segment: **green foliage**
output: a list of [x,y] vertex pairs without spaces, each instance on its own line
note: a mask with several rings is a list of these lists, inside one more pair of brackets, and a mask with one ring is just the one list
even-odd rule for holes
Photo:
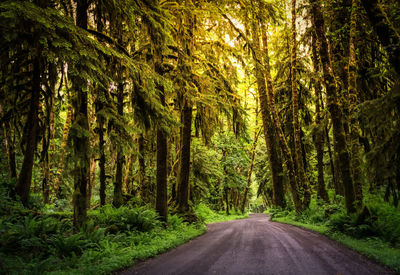
[[134,260],[150,257],[183,243],[192,238],[201,234],[205,231],[205,226],[198,224],[188,225],[177,216],[169,216],[169,226],[164,229],[155,212],[144,207],[135,208],[123,207],[116,209],[109,205],[98,210],[89,212],[89,222],[81,231],[76,233],[72,232],[72,219],[64,217],[72,214],[61,213],[41,214],[37,213],[28,215],[24,213],[12,216],[3,216],[0,220],[0,255],[2,259],[0,266],[1,270],[7,273],[32,274],[54,273],[59,274],[93,274],[91,273],[107,274],[114,270],[132,265]]
[[145,207],[132,208],[124,206],[119,208],[113,208],[110,204],[103,207],[90,213],[89,212],[89,217],[93,219],[98,226],[111,227],[117,227],[118,231],[129,231],[133,230],[144,231],[149,231],[155,228],[160,226],[161,224],[155,211],[150,210]]
[[211,147],[207,147],[201,144],[200,139],[193,139],[191,148],[193,157],[191,172],[192,175],[191,180],[191,186],[190,190],[191,194],[191,199],[194,204],[198,204],[203,198],[214,196],[219,192],[215,190],[215,185],[222,180],[223,176],[220,165],[218,159],[221,157],[220,154]]
[[247,185],[246,177],[245,177],[248,170],[249,159],[244,149],[244,142],[241,140],[237,140],[236,137],[231,134],[220,134],[215,140],[215,144],[216,148],[220,151],[221,157],[220,162],[224,173],[223,184],[224,187],[232,188],[233,187],[237,188],[242,189]]
[[195,208],[196,214],[200,220],[208,224],[209,223],[222,222],[226,221],[239,219],[248,218],[248,214],[234,213],[233,212],[230,216],[226,215],[224,211],[220,211],[216,212],[211,209],[205,204],[200,204]]

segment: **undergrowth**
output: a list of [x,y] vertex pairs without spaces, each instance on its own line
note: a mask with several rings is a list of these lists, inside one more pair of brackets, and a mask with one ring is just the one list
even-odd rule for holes
[[222,222],[231,220],[235,220],[239,219],[248,218],[248,214],[246,213],[242,214],[238,212],[234,211],[229,215],[228,215],[223,211],[215,211],[211,209],[207,205],[203,204],[199,204],[195,209],[196,213],[200,220],[207,224],[209,223]]
[[88,211],[88,222],[79,232],[74,232],[72,224],[72,212],[61,212],[70,208],[63,208],[64,202],[54,204],[50,206],[41,204],[40,200],[31,199],[29,208],[25,208],[19,203],[10,198],[6,187],[0,185],[0,273],[9,274],[108,274],[119,269],[132,266],[135,261],[151,257],[182,244],[206,231],[205,223],[218,222],[248,217],[235,212],[228,216],[223,212],[216,212],[203,204],[198,205],[195,210],[201,222],[193,224],[184,223],[183,218],[176,215],[169,216],[167,227],[161,223],[155,211],[143,206],[139,207],[127,206],[116,208],[109,205]]
[[48,211],[48,207],[41,210],[37,209],[26,209],[3,193],[1,198],[0,207],[0,274],[108,274],[116,270],[133,265],[135,261],[151,257],[177,246],[205,232],[206,228],[203,223],[191,224],[184,223],[182,218],[175,215],[169,217],[168,225],[164,226],[159,220],[155,212],[145,207],[132,207],[124,206],[116,209],[111,206],[107,206],[88,212],[88,223],[80,232],[74,232],[72,226],[72,213]]
[[311,201],[310,208],[297,215],[294,211],[284,210],[277,208],[271,208],[267,211],[271,216],[272,220],[306,228],[323,234],[361,253],[370,258],[374,259],[395,271],[400,273],[400,211],[394,207],[382,201],[380,198],[369,195],[365,199],[363,208],[359,212],[348,215],[344,207],[343,198],[337,195],[334,202],[327,204],[322,201],[314,199]]

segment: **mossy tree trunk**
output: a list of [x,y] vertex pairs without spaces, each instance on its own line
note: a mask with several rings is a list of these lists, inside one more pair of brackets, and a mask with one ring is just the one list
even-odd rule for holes
[[191,143],[192,119],[192,107],[188,101],[189,100],[185,100],[184,106],[182,112],[183,121],[182,122],[183,125],[182,130],[181,145],[182,147],[181,152],[180,167],[178,181],[178,195],[177,193],[178,211],[183,214],[189,210],[189,206],[190,170],[190,157],[191,151],[190,147]]
[[267,35],[265,34],[263,41],[263,45],[265,60],[265,75],[267,86],[267,98],[273,120],[274,126],[277,132],[279,139],[279,144],[282,153],[285,160],[289,175],[289,183],[296,211],[296,212],[300,212],[303,210],[303,206],[296,176],[295,168],[293,159],[283,131],[279,116],[276,107],[274,96],[274,91],[272,79],[271,77],[268,50],[268,44]]
[[351,149],[351,166],[355,192],[355,196],[358,208],[362,208],[363,194],[363,180],[361,167],[362,161],[360,154],[361,152],[361,147],[359,141],[359,128],[357,119],[354,118],[354,115],[357,111],[358,98],[357,87],[357,65],[355,40],[357,35],[357,19],[360,0],[352,0],[352,6],[350,22],[350,30],[349,53],[348,76],[348,99],[350,127],[350,136],[349,134]]
[[[123,168],[125,161],[124,154],[121,143],[117,146],[116,169],[114,187],[113,206],[119,208],[123,203],[123,192],[122,188],[123,184]],[[122,118],[124,114],[124,85],[121,81],[118,86],[117,91],[117,107],[118,115]]]
[[297,86],[297,77],[296,54],[297,48],[296,33],[296,0],[292,0],[292,7],[291,12],[292,16],[291,23],[292,30],[291,53],[291,80],[292,102],[293,125],[294,149],[294,158],[296,165],[297,178],[298,186],[304,190],[303,197],[302,208],[306,209],[309,205],[311,198],[311,194],[309,190],[309,182],[305,170],[305,162],[303,162],[303,158],[301,136],[301,132],[299,120],[299,98]]
[[[321,108],[320,100],[322,91],[320,80],[317,78],[314,83],[315,97],[316,98],[315,103],[316,108],[315,119],[315,127],[313,135],[313,138],[316,150],[317,156],[318,184],[317,182],[317,194],[318,198],[322,199],[327,202],[329,202],[329,198],[326,189],[324,177],[324,164],[323,160],[324,154],[324,126],[322,125]],[[320,68],[318,56],[317,52],[316,37],[315,33],[313,31],[312,42],[312,56],[314,71],[315,75],[319,72]]]
[[[23,153],[24,156],[19,176],[16,183],[15,192],[20,198],[25,207],[27,205],[32,179],[32,172],[35,154],[38,141],[39,119],[40,98],[41,90],[41,78],[43,63],[41,55],[41,48],[39,40],[39,34],[35,33],[33,40],[33,46],[36,50],[36,54],[32,58],[32,76],[29,107],[29,111],[26,120],[24,128],[23,137],[24,144]],[[42,0],[35,3],[41,7],[46,7],[46,2]]]
[[[167,150],[168,150],[167,143],[167,138],[166,134],[163,129],[157,129],[157,166],[156,179],[157,183],[156,194],[156,210],[159,215],[164,222],[168,222],[168,212],[167,189],[167,159],[168,155]],[[164,88],[161,89],[160,100],[161,104],[165,106],[165,99]]]
[[[73,170],[74,178],[73,205],[74,212],[73,219],[74,228],[78,229],[86,223],[87,219],[87,201],[87,187],[89,180],[90,173],[89,142],[88,102],[87,80],[82,78],[79,74],[73,77],[73,90],[75,94],[73,102],[73,124],[71,134],[73,147],[74,171]],[[88,16],[87,11],[90,3],[86,0],[77,0],[76,17],[76,25],[85,30],[87,29],[88,21]],[[77,66],[76,70],[79,70],[79,66]]]
[[145,182],[145,154],[144,137],[144,133],[140,133],[138,139],[137,137],[138,150],[139,154],[138,159],[139,168],[138,175],[139,195],[141,199],[145,202],[147,201],[147,196]]
[[337,86],[333,72],[331,60],[329,55],[328,46],[325,33],[325,25],[320,3],[315,0],[310,0],[312,7],[312,15],[318,43],[319,54],[322,66],[327,95],[327,106],[331,116],[333,128],[334,142],[335,153],[338,155],[340,170],[345,193],[346,208],[349,213],[355,212],[355,208],[354,203],[355,199],[354,192],[353,181],[350,169],[350,156],[347,147],[347,143],[343,123],[344,118],[338,102],[338,95]]
[[267,93],[267,88],[265,80],[265,76],[263,71],[262,64],[260,64],[261,56],[262,56],[260,47],[261,47],[259,40],[259,30],[258,25],[254,23],[252,26],[253,36],[253,47],[256,52],[252,55],[256,64],[255,69],[256,78],[258,90],[258,94],[264,132],[264,136],[267,149],[273,188],[273,201],[276,206],[285,207],[282,172],[283,172],[282,162],[279,155],[279,141],[277,138],[277,133],[271,114],[270,106],[268,102]]

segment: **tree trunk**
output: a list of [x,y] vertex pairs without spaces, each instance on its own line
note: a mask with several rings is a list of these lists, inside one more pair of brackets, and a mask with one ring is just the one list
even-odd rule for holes
[[296,164],[297,170],[297,181],[304,191],[303,202],[302,208],[304,209],[308,208],[310,202],[311,196],[309,189],[309,182],[305,170],[302,153],[301,138],[299,119],[299,99],[297,86],[297,82],[296,57],[297,46],[296,37],[296,0],[292,0],[292,36],[291,59],[291,79],[292,101],[293,126],[294,146],[294,159]]
[[43,172],[42,187],[42,193],[44,205],[49,203],[50,188],[49,183],[50,185],[50,169],[49,158],[49,154],[47,146],[47,142],[49,142],[46,137],[43,137],[42,142],[42,159],[42,168]]
[[[100,206],[104,206],[106,203],[106,175],[105,166],[106,162],[104,132],[105,120],[103,116],[98,114],[104,109],[104,103],[101,95],[106,96],[107,92],[102,87],[98,86],[98,93],[100,96],[97,97],[96,104],[97,126],[98,130],[99,140],[99,177],[100,183],[99,190],[100,202]],[[99,33],[103,32],[104,25],[102,20],[103,16],[102,9],[101,5],[96,4],[96,26]]]
[[68,102],[67,113],[66,120],[64,126],[62,139],[59,157],[58,163],[53,186],[53,190],[54,194],[58,197],[58,193],[60,188],[60,184],[63,172],[63,168],[65,155],[67,146],[69,131],[71,125],[73,109],[74,109],[72,97],[72,93],[69,89],[68,80],[66,76],[65,78]]
[[[75,162],[74,177],[73,208],[74,208],[73,223],[75,229],[79,229],[86,223],[87,219],[86,198],[87,200],[87,187],[89,180],[90,173],[89,146],[89,138],[87,133],[89,133],[88,110],[87,80],[82,78],[80,75],[76,75],[73,79],[73,91],[77,94],[73,103],[74,116],[73,117],[73,124],[78,124],[71,133],[73,146],[73,157]],[[87,0],[77,0],[76,17],[76,25],[85,30],[87,29],[88,19],[87,11],[89,4]],[[86,131],[86,133],[79,133],[76,131]],[[75,69],[79,70],[79,66]]]
[[[248,170],[247,177],[247,185],[244,190],[243,198],[241,206],[241,211],[243,215],[245,208],[245,207],[247,200],[248,189],[250,188],[252,171],[253,171],[255,155],[256,147],[258,138],[261,132],[261,128],[259,131],[254,133],[254,139],[253,144],[251,150],[251,157],[250,166]],[[257,123],[256,126],[257,128]]]
[[[324,128],[321,122],[321,112],[320,101],[322,90],[321,84],[319,79],[315,79],[315,84],[316,109],[315,120],[315,131],[313,136],[314,142],[316,148],[317,156],[318,184],[317,191],[317,196],[327,202],[329,202],[328,194],[326,190],[324,178],[324,165],[323,161],[324,151]],[[313,31],[312,42],[312,55],[314,71],[316,73],[320,72],[319,58],[318,60],[316,41],[316,36]]]
[[226,209],[226,215],[230,215],[229,210],[230,210],[229,203],[229,188],[225,187],[224,190],[224,194],[226,206],[225,211]]
[[138,159],[139,167],[138,176],[139,194],[140,198],[145,202],[147,202],[147,198],[145,178],[145,158],[144,153],[145,155],[144,140],[144,135],[145,134],[141,133],[140,134],[137,141],[138,143],[138,148],[139,154]]
[[[268,103],[267,103],[270,107],[274,125],[278,135],[279,139],[279,145],[283,154],[285,160],[289,175],[289,182],[292,194],[296,212],[301,212],[303,209],[303,205],[301,199],[300,193],[298,187],[293,159],[291,153],[281,126],[280,119],[276,108],[274,96],[274,90],[270,70],[269,60],[268,53],[268,43],[266,33],[263,37],[263,43],[264,51],[266,59],[265,64],[265,74],[267,85],[267,89],[268,95],[267,97]],[[304,190],[304,198],[308,198],[308,195],[305,193],[309,190]],[[255,37],[254,41],[257,41],[259,38]],[[261,97],[260,102],[261,104]]]
[[[39,51],[33,61],[33,69],[30,104],[29,111],[25,124],[23,141],[25,140],[24,157],[20,173],[15,189],[16,193],[20,198],[24,206],[27,206],[32,178],[32,171],[34,163],[34,157],[38,141],[39,113],[39,103],[41,88],[41,75],[42,65],[40,59],[40,51]],[[39,48],[39,43],[38,38],[35,38],[34,47]]]
[[[100,175],[99,173],[100,186],[99,190],[100,202],[100,206],[104,206],[106,203],[106,175],[105,166],[106,162],[105,151],[104,130],[104,118],[100,115],[98,115],[97,120],[98,124],[99,138],[99,155],[100,153],[99,163]],[[98,107],[100,112],[103,108],[103,106],[100,102]]]
[[[258,50],[253,57],[256,64],[255,71],[256,69],[256,77],[258,89],[258,94],[262,118],[264,132],[264,136],[267,149],[271,174],[273,189],[273,197],[274,205],[283,207],[285,206],[283,185],[283,176],[282,178],[283,169],[281,160],[279,156],[279,147],[276,135],[277,135],[271,115],[270,108],[267,97],[265,78],[261,64],[257,61],[261,55],[258,30],[257,25],[253,26],[253,47]],[[263,31],[263,41],[265,44],[264,37],[265,35]],[[256,53],[259,56],[255,56]]]
[[318,42],[319,54],[321,61],[326,88],[328,109],[331,115],[333,125],[334,143],[335,151],[338,155],[342,180],[345,191],[346,208],[349,213],[355,212],[354,201],[355,201],[354,192],[353,181],[350,170],[350,156],[347,147],[346,137],[343,126],[343,115],[337,101],[337,93],[338,95],[337,87],[333,73],[331,62],[328,50],[328,46],[325,34],[324,18],[321,9],[320,3],[315,0],[310,0],[312,7],[313,20]]
[[90,161],[90,179],[88,184],[87,193],[87,209],[90,209],[91,207],[91,200],[93,187],[95,186],[96,176],[95,170],[96,166],[96,162],[94,158],[91,158]]
[[180,165],[180,170],[178,184],[178,195],[177,199],[178,203],[178,211],[183,214],[189,210],[189,188],[190,184],[189,180],[190,174],[190,151],[191,137],[192,115],[192,105],[191,107],[185,98],[185,103],[182,112],[183,116],[183,120],[182,122],[183,126],[182,131],[182,145]]
[[[118,208],[119,207],[123,204],[124,200],[123,199],[123,192],[122,188],[123,184],[123,166],[125,161],[124,152],[122,151],[122,147],[119,143],[119,145],[117,145],[117,151],[116,170],[114,186],[113,206]],[[124,100],[124,84],[120,83],[118,86],[117,103],[118,114],[122,119],[124,112],[123,114]]]
[[[161,129],[157,129],[157,173],[156,178],[157,182],[156,199],[156,211],[160,216],[163,222],[167,223],[168,217],[168,212],[167,189],[167,156],[168,158],[167,149],[167,140],[166,133]],[[160,97],[161,104],[165,106],[165,99],[164,90],[162,86]]]
[[355,192],[355,198],[357,202],[357,206],[361,209],[363,198],[363,183],[361,167],[362,161],[360,154],[361,148],[359,141],[359,132],[358,121],[350,115],[357,112],[358,97],[357,88],[357,80],[356,76],[357,68],[356,52],[355,47],[355,42],[357,30],[357,19],[359,4],[359,0],[352,0],[352,7],[350,23],[349,62],[348,67],[348,94],[350,123],[350,131],[351,153],[351,166]]
[[15,150],[14,141],[12,137],[11,138],[12,133],[11,126],[9,122],[4,122],[3,129],[5,149],[6,149],[8,160],[9,173],[10,179],[17,178],[17,170],[15,154]]

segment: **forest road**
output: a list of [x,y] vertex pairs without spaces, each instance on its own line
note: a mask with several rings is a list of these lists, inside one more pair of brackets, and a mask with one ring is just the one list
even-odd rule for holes
[[177,248],[136,265],[119,273],[120,275],[135,274],[141,275],[148,274],[152,275],[163,274],[183,274],[187,275],[200,274],[291,274],[301,275],[324,274],[358,274],[362,275],[377,274],[394,274],[357,253],[348,249],[324,236],[289,225],[269,221],[269,217],[264,214],[253,214],[247,219],[209,224],[207,233]]

